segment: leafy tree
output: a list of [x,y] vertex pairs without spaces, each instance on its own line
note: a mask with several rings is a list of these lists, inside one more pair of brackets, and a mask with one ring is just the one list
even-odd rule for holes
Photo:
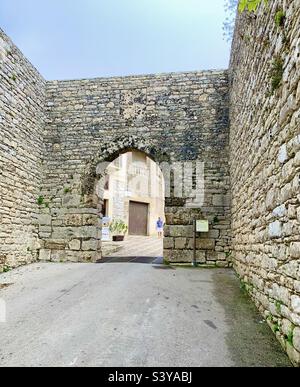
[[243,12],[243,11],[247,10],[250,12],[255,12],[260,4],[263,2],[266,4],[268,3],[268,0],[239,0],[239,7],[238,5],[239,12]]
[[233,35],[236,15],[237,9],[241,13],[245,11],[251,12],[255,12],[258,8],[261,3],[267,4],[269,0],[225,0],[225,9],[228,15],[225,20],[223,24],[223,31],[224,37],[227,41],[231,41]]

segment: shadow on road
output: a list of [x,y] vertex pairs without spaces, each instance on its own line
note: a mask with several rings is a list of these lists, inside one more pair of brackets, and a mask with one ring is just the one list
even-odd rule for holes
[[97,261],[97,263],[101,264],[106,263],[133,263],[152,264],[163,265],[163,257],[154,257],[140,256],[136,256],[120,257],[116,256],[116,257],[111,256],[109,257],[105,257],[102,259]]

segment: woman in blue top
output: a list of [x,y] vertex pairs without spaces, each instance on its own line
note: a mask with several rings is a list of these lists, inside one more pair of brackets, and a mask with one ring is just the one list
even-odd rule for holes
[[161,238],[163,235],[163,228],[164,224],[161,218],[159,217],[156,223],[156,229],[158,233],[158,237]]

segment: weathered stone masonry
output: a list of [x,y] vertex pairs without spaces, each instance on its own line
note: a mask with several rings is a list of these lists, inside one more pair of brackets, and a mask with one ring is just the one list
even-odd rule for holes
[[[142,150],[159,163],[182,164],[187,161],[203,161],[205,176],[205,200],[201,209],[193,208],[185,192],[183,197],[177,197],[171,183],[171,197],[166,198],[165,259],[175,262],[192,260],[192,222],[194,217],[210,219],[211,231],[201,236],[197,243],[197,262],[228,266],[230,243],[230,207],[228,151],[228,86],[227,73],[223,71],[214,71],[58,82],[45,82],[25,59],[5,34],[1,32],[1,48],[4,53],[1,64],[2,75],[1,86],[6,120],[0,128],[4,138],[1,156],[5,162],[3,170],[1,200],[1,211],[5,211],[7,218],[2,217],[1,269],[5,266],[12,267],[38,259],[56,261],[94,261],[101,257],[99,214],[101,207],[101,171],[96,171],[100,161],[111,161],[122,152],[132,149]],[[15,142],[9,144],[13,149],[5,146],[12,137]],[[15,100],[10,99],[10,94],[15,94]],[[11,172],[6,177],[5,168]],[[192,176],[184,177],[193,181]]]
[[44,114],[45,88],[45,81],[25,58],[4,33],[0,29],[0,226],[0,272],[6,264],[12,267],[30,262],[37,259],[39,250],[38,225],[37,218],[39,211],[37,199],[42,182],[43,129],[45,121]]
[[46,157],[45,162],[45,178],[41,194],[45,199],[43,223],[40,228],[40,236],[43,241],[41,258],[51,260],[93,260],[100,258],[99,233],[95,227],[99,220],[97,208],[100,193],[97,198],[95,184],[102,174],[97,172],[97,164],[103,161],[111,161],[124,151],[134,148],[143,151],[159,163],[170,163],[200,160],[204,162],[206,186],[204,206],[200,210],[189,208],[186,196],[176,197],[175,193],[166,199],[165,259],[172,261],[192,261],[192,219],[199,216],[210,219],[212,230],[198,241],[197,258],[199,262],[227,265],[230,235],[229,177],[228,158],[228,85],[226,72],[187,73],[57,82],[47,82],[47,124],[45,130]]
[[[238,20],[233,47],[230,74],[231,81],[230,90],[231,97],[230,110],[231,125],[230,134],[230,158],[232,205],[232,225],[233,239],[232,244],[234,267],[240,275],[255,302],[295,364],[300,364],[300,187],[300,20],[300,1],[275,1],[269,2],[271,9],[261,9],[256,18],[245,15]],[[274,62],[283,61],[283,76],[280,87],[272,92],[270,85],[276,74],[272,69]],[[280,9],[286,16],[281,28],[275,24],[275,16]]]
[[[192,261],[192,221],[194,217],[209,218],[211,231],[198,240],[197,253],[198,262],[227,266],[232,262],[243,283],[295,365],[300,365],[300,89],[300,0],[273,1],[269,9],[261,8],[256,16],[242,15],[237,22],[229,72],[216,71],[57,82],[45,82],[7,37],[0,30],[0,163],[0,213],[1,219],[0,242],[0,271],[6,265],[13,267],[39,259],[55,261],[93,261],[101,257],[99,225],[103,171],[99,166],[102,161],[111,161],[121,153],[131,149],[141,150],[158,162],[205,161],[205,202],[200,209],[192,208],[188,196],[166,198],[166,225],[164,245],[164,257],[173,262]],[[286,15],[276,26],[275,20],[279,9]]]

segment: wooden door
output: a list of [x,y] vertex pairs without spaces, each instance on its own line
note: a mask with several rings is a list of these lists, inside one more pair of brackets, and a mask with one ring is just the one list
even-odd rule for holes
[[132,235],[148,235],[148,205],[147,203],[143,203],[130,201],[129,206],[129,234]]

